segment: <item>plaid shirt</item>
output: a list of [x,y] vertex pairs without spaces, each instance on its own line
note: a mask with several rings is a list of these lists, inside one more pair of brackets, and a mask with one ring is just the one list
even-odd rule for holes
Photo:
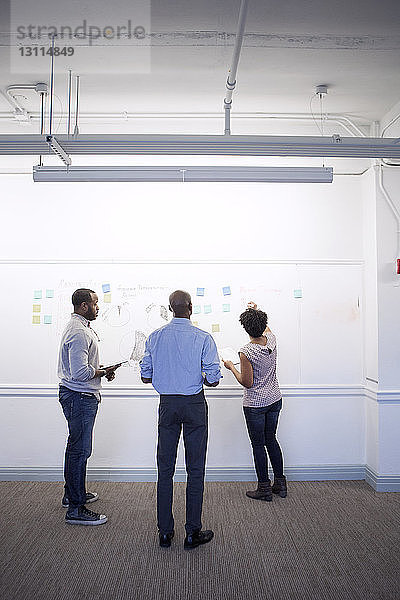
[[267,344],[264,346],[251,342],[240,348],[239,352],[243,353],[251,363],[253,370],[253,385],[249,388],[244,388],[243,406],[252,407],[264,407],[274,403],[281,399],[281,394],[276,375],[276,364],[277,356],[276,339],[274,334],[267,332]]

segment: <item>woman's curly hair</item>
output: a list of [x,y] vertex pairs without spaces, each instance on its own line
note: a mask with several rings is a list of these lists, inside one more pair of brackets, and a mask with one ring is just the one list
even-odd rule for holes
[[245,330],[251,337],[256,338],[261,337],[265,330],[268,322],[268,317],[266,313],[257,309],[249,308],[241,314],[239,320]]

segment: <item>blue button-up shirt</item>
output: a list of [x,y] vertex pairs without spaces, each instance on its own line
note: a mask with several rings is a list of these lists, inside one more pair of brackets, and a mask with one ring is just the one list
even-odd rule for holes
[[189,319],[174,317],[170,323],[151,333],[146,343],[145,354],[140,364],[142,377],[152,379],[152,384],[159,394],[167,394],[190,395],[199,393],[203,386],[204,375],[209,383],[215,383],[221,378],[220,363],[215,342],[210,334],[195,327]]

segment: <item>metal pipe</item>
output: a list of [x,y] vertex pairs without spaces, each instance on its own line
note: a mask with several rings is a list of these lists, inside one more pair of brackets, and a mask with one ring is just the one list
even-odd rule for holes
[[51,136],[52,132],[53,108],[54,81],[54,36],[53,34],[52,41],[51,61],[50,84],[50,98],[49,121],[49,133]]
[[[40,121],[40,134],[43,135],[44,131],[44,118],[45,120],[44,107],[45,94],[44,92],[40,92],[40,114],[41,112]],[[39,165],[42,166],[42,155],[40,155],[39,158]]]
[[80,77],[78,74],[76,77],[76,94],[75,115],[75,119],[74,136],[77,136],[79,133],[78,123],[79,111],[79,95],[80,81]]
[[397,242],[396,253],[395,258],[398,258],[400,253],[400,213],[383,184],[383,166],[378,164],[377,168],[379,169],[378,178],[378,184],[381,192],[387,204],[391,210],[395,218],[397,225],[397,229],[396,236]]
[[231,108],[233,91],[236,86],[236,76],[239,59],[242,45],[248,6],[248,0],[242,0],[241,2],[238,25],[238,31],[235,39],[235,43],[231,66],[228,75],[226,85],[227,92],[224,101],[225,121],[224,134],[228,136],[231,132],[230,123],[230,110]]
[[68,115],[67,130],[67,134],[70,135],[71,117],[71,105],[72,85],[72,71],[73,70],[69,69],[68,74]]

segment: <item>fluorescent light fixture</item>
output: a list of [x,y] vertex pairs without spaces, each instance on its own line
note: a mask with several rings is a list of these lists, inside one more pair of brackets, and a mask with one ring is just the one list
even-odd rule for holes
[[186,166],[182,167],[174,166],[71,166],[67,167],[49,166],[34,166],[33,171],[33,178],[35,182],[188,182],[268,182],[317,183],[333,183],[333,169],[329,167],[284,167],[216,166]]

